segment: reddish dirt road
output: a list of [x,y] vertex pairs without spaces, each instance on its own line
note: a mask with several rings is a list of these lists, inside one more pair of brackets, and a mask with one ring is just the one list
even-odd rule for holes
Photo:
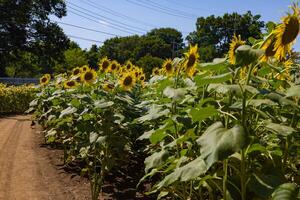
[[41,147],[42,142],[43,142],[41,134],[39,131],[30,127],[31,122],[29,116],[13,116],[9,117],[4,117],[0,118],[0,200],[71,200],[76,199],[80,200],[89,199],[89,186],[87,180],[81,177],[67,173],[64,170],[60,169],[61,160],[59,159],[61,152],[57,150],[50,150],[45,147]]

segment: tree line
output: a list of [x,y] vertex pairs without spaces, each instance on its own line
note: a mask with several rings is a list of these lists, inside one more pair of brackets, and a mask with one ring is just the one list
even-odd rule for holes
[[83,49],[69,38],[57,24],[49,19],[49,15],[54,15],[59,18],[66,16],[67,12],[65,1],[61,0],[1,0],[0,6],[0,76],[23,77],[36,77],[46,73],[59,73],[86,64],[96,69],[99,59],[106,56],[121,63],[130,60],[135,64],[143,68],[145,72],[149,74],[153,67],[157,67],[161,65],[164,59],[181,56],[189,44],[198,44],[199,48],[200,60],[204,62],[210,61],[216,57],[222,57],[228,50],[229,46],[228,44],[234,34],[241,35],[243,40],[250,38],[261,38],[265,23],[260,20],[260,15],[254,15],[249,11],[244,14],[232,13],[227,13],[222,16],[217,16],[199,17],[196,22],[196,29],[184,39],[181,32],[173,28],[160,28],[154,29],[143,35],[135,35],[124,37],[116,37],[106,40],[102,46],[93,45],[88,49]]

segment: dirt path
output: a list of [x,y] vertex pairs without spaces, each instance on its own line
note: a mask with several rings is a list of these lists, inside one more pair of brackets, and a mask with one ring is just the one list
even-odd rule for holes
[[0,118],[0,200],[71,200],[76,199],[80,200],[89,199],[89,186],[87,180],[67,173],[60,168],[61,161],[59,158],[62,153],[57,150],[50,150],[44,147],[41,147],[42,141],[41,133],[37,130],[30,127],[31,122],[29,116],[11,116],[13,117]]

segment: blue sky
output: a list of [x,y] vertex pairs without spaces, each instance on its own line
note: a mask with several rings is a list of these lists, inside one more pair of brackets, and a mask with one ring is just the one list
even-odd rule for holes
[[[273,21],[278,22],[288,9],[288,7],[294,1],[290,0],[200,0],[66,0],[68,14],[60,20],[52,16],[52,20],[63,22],[59,24],[68,36],[76,36],[100,42],[87,41],[76,38],[71,39],[75,41],[83,48],[88,48],[93,44],[101,45],[100,41],[104,41],[109,38],[114,37],[114,35],[125,36],[136,34],[141,35],[154,28],[161,27],[171,27],[183,32],[184,37],[190,32],[195,30],[195,24],[197,17],[201,16],[218,15],[222,15],[228,12],[233,12],[244,13],[249,10],[254,14],[260,14],[263,21]],[[80,29],[69,25],[74,25],[84,27],[98,31],[98,32]],[[294,47],[298,52],[300,49],[300,41]]]

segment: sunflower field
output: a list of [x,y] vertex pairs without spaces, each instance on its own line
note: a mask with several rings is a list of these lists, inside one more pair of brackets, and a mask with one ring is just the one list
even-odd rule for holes
[[225,58],[216,58],[212,63],[199,63],[198,46],[191,45],[183,58],[167,59],[161,67],[154,68],[149,80],[142,69],[128,61],[122,64],[104,57],[99,64],[99,70],[91,69],[87,66],[76,68],[71,72],[55,76],[45,75],[41,78],[41,84],[37,96],[30,104],[29,112],[34,112],[34,117],[44,128],[44,133],[47,143],[62,144],[64,151],[64,164],[80,163],[82,174],[88,175],[91,185],[92,200],[98,199],[104,181],[111,171],[119,169],[133,157],[145,157],[143,174],[137,182],[137,189],[146,182],[151,184],[145,194],[160,199],[214,199],[235,200],[257,199],[292,200],[300,198],[299,188],[300,180],[300,85],[295,82],[295,74],[300,71],[300,66],[296,63],[291,49],[299,33],[300,12],[297,5],[293,5],[290,13],[285,16],[280,24],[269,23],[267,32],[262,39],[256,40],[250,37],[248,41],[242,41],[240,36],[234,35],[230,44],[230,49]]
[[8,86],[4,84],[0,83],[0,114],[19,113],[23,113],[29,108],[29,104],[35,97],[35,90],[33,86],[24,86],[26,85],[20,86]]

